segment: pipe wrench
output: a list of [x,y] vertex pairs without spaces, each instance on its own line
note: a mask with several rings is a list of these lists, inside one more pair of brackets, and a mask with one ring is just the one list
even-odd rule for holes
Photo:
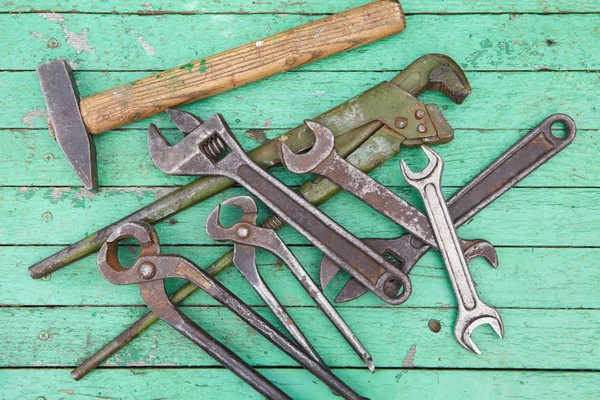
[[[144,222],[132,222],[123,225],[114,232],[100,250],[97,260],[100,274],[111,283],[120,285],[137,284],[144,302],[164,321],[190,340],[268,399],[286,400],[291,398],[283,392],[229,349],[214,338],[181,312],[170,300],[166,290],[164,280],[168,278],[183,278],[193,283],[234,313],[264,337],[283,351],[325,383],[335,392],[348,399],[364,399],[340,380],[325,366],[315,361],[216,280],[207,275],[203,270],[186,258],[176,255],[162,254],[157,234],[152,226]],[[118,257],[118,243],[127,238],[134,238],[141,246],[143,250],[131,268],[124,268],[120,263]]]
[[[238,196],[225,201],[219,205],[209,214],[206,225],[206,231],[211,238],[218,241],[234,241],[234,247],[233,262],[285,327],[305,350],[316,360],[323,363],[314,350],[269,289],[261,277],[256,264],[256,247],[261,248],[273,254],[285,264],[321,310],[330,320],[350,345],[366,364],[371,372],[375,372],[372,357],[318,287],[293,254],[273,229],[267,227],[272,220],[267,220],[264,227],[256,225],[258,209],[254,200],[248,196]],[[242,210],[244,214],[240,220],[232,226],[228,228],[221,226],[219,215],[222,206],[233,206]]]

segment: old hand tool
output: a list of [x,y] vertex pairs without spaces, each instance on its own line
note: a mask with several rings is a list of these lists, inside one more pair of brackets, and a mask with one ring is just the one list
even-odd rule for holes
[[[234,313],[264,337],[283,351],[330,387],[334,391],[347,399],[364,399],[335,376],[327,367],[312,359],[292,342],[279,332],[267,321],[255,312],[219,283],[186,258],[177,255],[161,254],[158,237],[152,226],[143,222],[131,222],[123,225],[112,234],[98,254],[98,267],[102,276],[112,283],[120,285],[137,284],[144,302],[163,320],[197,345],[268,399],[290,399],[288,396],[182,313],[170,300],[166,291],[164,280],[168,278],[183,278],[193,283]],[[118,257],[118,242],[131,237],[140,243],[142,249],[141,253],[131,268],[124,268],[120,263]]]
[[[270,222],[263,227],[256,226],[258,209],[254,200],[246,195],[227,200],[215,208],[208,217],[206,227],[208,235],[215,240],[222,241],[235,241],[233,260],[236,265],[265,301],[269,304],[265,298],[274,297],[262,279],[257,269],[255,248],[258,247],[268,251],[274,255],[285,264],[322,311],[330,320],[355,351],[363,360],[373,373],[375,367],[371,356],[324,295],[294,255],[284,243],[274,230],[269,228]],[[220,222],[219,217],[221,206],[234,206],[239,208],[245,213],[239,222],[228,228],[223,227]],[[289,324],[294,322],[290,317],[287,321],[284,310],[278,317],[287,329]],[[314,352],[308,343],[310,350]]]
[[[360,95],[323,114],[315,119],[333,129],[336,136],[336,149],[340,156],[348,156],[353,165],[366,172],[370,172],[400,152],[400,145],[404,139],[400,130],[393,125],[383,130],[384,123],[375,116],[390,112],[397,102],[393,97],[380,95],[376,92],[366,91],[370,96]],[[60,268],[96,250],[116,227],[128,221],[141,219],[153,223],[201,201],[206,197],[231,186],[233,181],[220,177],[208,177],[198,179],[179,190],[80,241],[30,268],[31,276],[38,277]],[[425,90],[441,90],[457,103],[462,103],[471,91],[469,83],[459,66],[449,57],[438,54],[429,54],[415,61],[393,79],[391,83],[416,97]],[[84,361],[72,371],[72,378],[79,380],[138,336],[157,321],[158,317],[150,311]],[[321,205],[340,191],[339,187],[325,179],[318,178],[314,181],[306,181],[297,191],[314,205]],[[266,168],[279,163],[277,140],[271,140],[249,153],[258,164]],[[311,148],[314,137],[304,124],[281,136],[292,149]],[[171,116],[181,131],[190,133],[203,122],[188,113],[179,112]],[[206,272],[212,276],[217,275],[232,264],[233,251],[229,251],[208,267]],[[439,142],[444,143],[452,139],[454,131],[446,124],[438,124],[435,131],[422,136],[438,137]],[[177,304],[185,300],[198,289],[189,283],[183,285],[172,297],[172,301]],[[286,224],[274,214],[262,224],[275,230]],[[387,90],[388,86],[379,85],[380,90]]]
[[[255,202],[249,197],[233,197],[223,202],[214,209],[209,216],[206,223],[207,234],[214,240],[223,241],[240,240],[234,242],[234,253],[233,260],[234,264],[285,328],[303,349],[309,355],[316,361],[325,364],[316,351],[287,312],[279,302],[262,278],[257,268],[255,247],[246,243],[250,238],[257,241],[256,234],[265,234],[273,231],[259,228],[255,226],[258,215],[258,208]],[[219,213],[222,206],[231,206],[236,207],[243,211],[243,215],[239,223],[229,229],[222,227],[219,221]],[[260,240],[264,241],[268,238],[263,236]]]
[[[469,82],[458,64],[449,57],[439,54],[430,54],[417,59],[390,81],[391,85],[381,85],[345,102],[313,119],[330,127],[336,136],[336,148],[342,157],[351,153],[376,132],[377,139],[368,144],[352,163],[368,173],[400,151],[400,139],[404,140],[405,133],[395,126],[395,119],[402,110],[395,106],[405,97],[402,91],[389,90],[392,84],[416,97],[426,90],[440,90],[449,95],[454,102],[461,103],[471,91]],[[29,268],[30,275],[35,279],[39,279],[72,263],[98,250],[114,230],[123,223],[142,220],[154,224],[210,197],[232,186],[234,181],[224,177],[202,177],[148,205],[139,210],[44,259]],[[312,147],[314,137],[305,125],[301,125],[249,152],[250,157],[262,167],[267,169],[280,163],[277,142],[285,139],[287,145],[295,152]],[[323,179],[318,185],[308,183],[305,192],[310,193],[309,197],[320,203],[328,199],[339,191],[338,187]],[[442,120],[435,124],[435,129],[419,136],[427,139],[430,145],[436,141],[445,143],[453,139],[453,130]],[[203,122],[189,114],[180,113],[180,130],[190,132]],[[387,129],[382,131],[385,122]],[[395,94],[402,97],[396,99]]]
[[[293,153],[283,142],[279,144],[282,162],[289,171],[297,174],[308,173],[315,173],[328,179],[411,233],[416,237],[433,247],[437,248],[435,237],[428,219],[416,208],[338,155],[335,150],[333,133],[325,126],[313,121],[304,121],[315,135],[315,144],[309,152],[298,154]],[[495,267],[497,266],[497,255],[492,245],[483,241],[467,241],[459,239],[460,245],[464,252],[470,251],[470,257],[483,256]],[[336,270],[328,269],[321,269],[322,286],[326,286],[329,278],[337,272],[337,268],[333,266]],[[418,109],[413,113],[416,121],[422,120],[425,114],[425,109]]]
[[37,72],[49,114],[48,123],[51,132],[85,187],[89,189],[97,187],[97,175],[94,145],[90,135],[96,135],[159,113],[164,110],[206,98],[285,71],[291,70],[338,53],[356,48],[403,31],[405,27],[405,18],[399,2],[395,0],[381,0],[345,12],[314,21],[299,27],[190,63],[81,99],[71,69],[65,60],[57,60],[38,66]]
[[[411,283],[407,276],[345,229],[336,223],[305,199],[261,168],[248,157],[235,138],[221,115],[217,113],[174,145],[170,145],[155,125],[150,126],[148,139],[150,156],[157,167],[167,174],[180,175],[219,175],[227,177],[239,183],[260,199],[283,220],[306,238],[336,263],[388,304],[402,304],[411,294]],[[371,280],[361,272],[364,265],[371,269],[385,270],[377,280]],[[401,282],[401,293],[390,290],[390,282]]]
[[447,269],[458,304],[458,314],[455,326],[455,337],[462,346],[478,354],[482,354],[470,337],[472,332],[477,326],[486,323],[490,324],[497,334],[502,338],[504,333],[502,320],[499,313],[480,299],[469,271],[468,265],[461,249],[458,237],[441,189],[441,177],[443,169],[443,159],[434,151],[424,146],[422,148],[429,160],[428,166],[419,173],[415,173],[410,170],[404,160],[401,160],[402,172],[407,183],[419,191],[427,211],[431,226]]
[[[542,122],[523,137],[457,193],[448,200],[448,207],[456,228],[468,221],[480,211],[511,188],[515,186],[527,176],[564,149],[574,140],[577,130],[575,122],[569,116],[562,114],[554,114]],[[406,234],[398,238],[392,239],[365,239],[366,243],[381,254],[390,254],[399,261],[400,267],[405,273],[409,274],[418,261],[431,247],[410,234]],[[335,299],[339,302],[351,301],[369,291],[351,278]],[[338,269],[333,262],[323,258],[322,269]],[[562,137],[556,136],[552,131],[562,125],[566,128],[566,134]],[[464,254],[468,261],[469,254]]]

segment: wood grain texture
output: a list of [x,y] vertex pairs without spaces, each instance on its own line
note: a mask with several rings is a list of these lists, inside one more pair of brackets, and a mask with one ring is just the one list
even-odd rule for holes
[[[589,73],[577,72],[512,73],[508,72],[470,72],[469,78],[474,88],[473,93],[462,106],[455,105],[440,93],[426,93],[420,97],[422,101],[438,104],[454,129],[531,129],[550,115],[559,112],[570,114],[576,121],[580,130],[597,129],[600,118],[597,90],[600,74],[596,72]],[[290,72],[278,75],[254,85],[249,85],[236,90],[189,105],[181,108],[206,119],[216,112],[222,113],[233,129],[264,128],[292,128],[300,124],[304,118],[317,116],[383,81],[392,79],[398,72],[372,72],[322,72],[318,73]],[[47,128],[44,102],[35,74],[31,72],[0,73],[0,109],[2,114],[1,128]],[[79,77],[81,95],[85,95],[101,91],[142,77],[144,73],[90,73],[81,73]],[[146,130],[151,122],[158,126],[173,128],[173,124],[165,112],[127,126]],[[298,104],[302,104],[302,112],[299,116]],[[407,59],[400,68],[411,62]]]
[[[341,2],[337,0],[305,1],[255,1],[249,2],[241,0],[210,0],[182,2],[169,0],[155,0],[143,2],[136,0],[108,0],[104,1],[84,0],[30,0],[26,1],[0,3],[0,12],[17,12],[22,13],[46,11],[90,13],[131,13],[149,15],[165,13],[199,14],[206,13],[225,13],[236,14],[259,13],[330,14],[367,4],[371,0],[349,0]],[[600,12],[600,5],[594,1],[582,0],[578,1],[566,0],[492,0],[484,2],[472,0],[410,0],[402,0],[401,4],[407,13],[428,13],[435,14],[452,13],[584,13]]]
[[[453,331],[456,308],[390,308],[382,307],[366,308],[339,308],[340,314],[369,350],[378,368],[400,367],[413,346],[417,350],[405,368],[514,369],[599,370],[600,350],[596,344],[600,337],[600,310],[500,309],[507,334],[502,340],[488,327],[477,329],[471,336],[486,356],[475,357],[456,342]],[[85,358],[147,311],[144,307],[114,307],[2,308],[0,314],[4,322],[0,328],[7,346],[0,356],[1,367],[25,366],[32,367],[74,366],[81,357]],[[216,362],[166,324],[159,322],[106,363],[111,367],[155,366],[160,367],[193,366],[217,366]],[[185,313],[253,366],[296,366],[291,359],[222,307],[182,307]],[[328,365],[334,367],[364,368],[361,360],[317,308],[288,308],[290,314],[300,327],[306,327],[305,333]],[[254,308],[277,327],[281,326],[266,307]],[[441,330],[435,334],[429,327],[431,319],[439,322]],[[21,332],[15,336],[9,332]]]
[[[81,183],[74,174],[71,166],[58,149],[55,142],[44,129],[20,129],[0,130],[0,136],[6,146],[0,147],[0,165],[6,173],[0,175],[0,186],[43,186],[56,187],[77,186]],[[115,187],[141,187],[183,185],[195,178],[189,177],[169,176],[158,170],[150,158],[147,149],[147,130],[119,130],[94,138],[98,155],[98,169],[104,186]],[[524,135],[528,130],[469,130],[457,129],[452,143],[435,148],[442,156],[450,173],[444,176],[444,186],[462,187]],[[586,150],[599,146],[600,134],[597,130],[579,131],[577,139],[565,150],[522,182],[518,187],[600,187],[600,165],[596,161],[596,155]],[[383,165],[370,175],[386,186],[406,186],[399,169],[399,158],[405,158],[410,165],[417,162],[421,153],[416,149],[405,149],[401,154]],[[271,139],[284,133],[285,129],[237,129],[233,132],[246,150],[254,149],[264,138]],[[297,187],[312,176],[291,174],[282,167],[274,167],[269,171],[289,185]],[[162,131],[171,138],[181,137],[170,128]],[[470,148],[469,156],[465,158],[465,148]]]
[[[574,143],[458,231],[463,238],[486,238],[499,247],[500,269],[494,270],[479,258],[471,264],[480,297],[500,309],[506,324],[506,338],[500,341],[488,327],[477,328],[473,337],[484,353],[477,358],[460,347],[451,335],[457,306],[440,256],[430,250],[411,273],[415,293],[404,306],[385,307],[373,294],[337,307],[374,356],[378,371],[371,376],[288,272],[271,256],[259,251],[259,267],[272,288],[335,372],[362,394],[376,400],[438,398],[595,399],[599,397],[600,245],[599,89],[600,3],[596,1],[538,0],[402,0],[408,24],[403,34],[183,107],[205,118],[216,112],[223,113],[246,149],[288,130],[384,80],[388,80],[417,57],[435,51],[452,55],[467,72],[475,93],[460,107],[438,94],[425,93],[422,100],[438,104],[457,133],[454,142],[437,148],[447,164],[443,180],[446,196],[453,193],[540,121],[556,111],[573,115],[580,129]],[[155,169],[146,151],[147,127],[153,121],[174,138],[178,137],[164,113],[96,138],[101,180],[107,187],[96,193],[79,190],[77,179],[47,132],[44,101],[34,71],[35,65],[61,56],[69,59],[83,96],[88,96],[189,61],[220,52],[368,2],[364,0],[254,1],[228,0],[185,1],[157,0],[33,0],[0,2],[0,144],[0,272],[0,399],[177,398],[259,398],[251,389],[161,322],[80,382],[71,381],[69,370],[146,312],[136,287],[114,287],[99,277],[93,255],[43,280],[30,280],[26,267],[117,219],[192,179],[166,176]],[[184,310],[296,398],[334,398],[329,390],[200,292],[189,299]],[[203,228],[207,214],[219,201],[246,191],[237,187],[156,226],[167,251],[178,252],[206,267],[231,247],[208,240]],[[322,209],[360,236],[399,236],[400,229],[345,193]],[[406,187],[398,170],[398,156],[372,175],[417,206],[423,206],[413,190]],[[320,253],[287,227],[282,235],[311,275],[317,278]],[[219,276],[224,284],[274,322],[262,302],[234,268]],[[401,155],[413,166],[423,165],[424,157],[418,149],[405,149]],[[338,275],[324,293],[332,300],[348,278]],[[280,168],[274,172],[289,185],[299,185],[307,176],[293,176]],[[136,246],[124,246],[122,256],[130,261],[136,253]],[[428,324],[439,320],[441,331],[434,334]],[[172,281],[167,288],[172,291],[182,282]]]
[[[403,397],[418,398],[425,394],[450,400],[462,400],[466,398],[504,398],[517,397],[524,400],[536,400],[540,398],[565,398],[592,399],[596,397],[599,381],[598,374],[573,372],[471,371],[442,370],[438,371],[394,369],[378,371],[374,376],[366,371],[348,370],[333,370],[336,374],[346,381],[355,383],[357,391],[362,394],[369,394],[371,399],[378,400]],[[72,381],[64,369],[9,369],[0,371],[0,383],[9,392],[20,398],[35,398],[41,396],[49,400],[68,398],[98,399],[122,398],[124,392],[136,398],[156,398],[157,393],[165,399],[206,398],[261,399],[258,395],[238,380],[230,372],[212,368],[190,369],[153,369],[101,370],[79,382]],[[339,399],[308,373],[297,369],[261,369],[261,373],[274,380],[288,393],[295,398]]]
[[[0,48],[0,70],[34,70],[38,64],[57,58],[66,58],[74,69],[81,71],[161,71],[259,40],[266,46],[265,37],[318,19],[323,16],[265,14],[243,15],[220,14],[216,15],[163,15],[159,16],[60,14],[36,13],[32,14],[0,14],[0,35],[12,42],[18,42],[32,52],[18,52],[9,47]],[[584,71],[600,69],[600,55],[592,49],[600,47],[599,18],[594,14],[576,15],[568,14],[546,15],[437,15],[412,15],[407,17],[407,29],[402,33],[370,45],[320,61],[302,69],[314,71],[363,71],[378,70],[397,71],[423,54],[437,52],[450,55],[464,68],[471,71],[561,71]],[[224,71],[215,67],[207,73],[221,75]],[[181,72],[195,71],[199,68],[197,63]],[[572,26],[587,26],[586,30],[572,30]],[[207,75],[194,72],[190,76],[197,78]],[[81,85],[86,83],[76,73]],[[115,86],[108,84],[106,90]]]
[[384,0],[370,3],[364,6],[309,23],[215,55],[206,57],[113,89],[84,98],[80,102],[81,115],[89,133],[99,134],[148,117],[168,109],[206,98],[282,72],[303,66],[338,53],[353,49],[403,31],[406,25],[403,12],[398,2],[393,0]]
[[[600,275],[600,248],[498,248],[500,268],[496,271],[480,258],[471,263],[472,273],[482,296],[497,306],[505,308],[574,309],[600,309],[600,293],[595,289]],[[135,286],[115,286],[100,278],[93,256],[80,261],[47,279],[37,280],[24,280],[27,266],[60,249],[58,246],[10,246],[4,248],[0,254],[0,264],[6,266],[4,278],[5,288],[0,294],[0,304],[12,307],[19,306],[68,306],[73,304],[95,306],[144,305]],[[456,304],[443,262],[437,253],[430,251],[417,265],[410,276],[414,286],[414,292],[405,307],[454,307]],[[265,252],[258,252],[258,262],[262,275],[284,305],[292,307],[314,307],[314,303],[287,269],[279,264],[274,257]],[[165,252],[180,253],[202,266],[207,266],[229,250],[232,246],[162,246]],[[250,305],[265,305],[234,266],[217,277],[221,282]],[[318,277],[318,267],[322,254],[314,248],[293,246],[292,250],[315,281]],[[336,305],[344,308],[381,306],[381,301],[374,295],[366,295],[355,302]],[[335,297],[349,276],[343,273],[330,284],[325,293],[331,298]],[[186,301],[185,305],[214,306],[218,304],[206,295],[198,294]],[[126,263],[132,261],[136,252],[134,247],[126,247],[121,253]],[[573,265],[578,273],[564,274],[564,265]],[[168,283],[168,290],[175,290],[182,282],[173,280]]]
[[[0,245],[53,244],[70,244],[155,200],[171,189],[157,188],[113,188],[101,189],[96,195],[84,189],[25,187],[21,188],[5,187],[0,189],[0,210],[11,229],[0,229]],[[586,247],[599,245],[595,235],[600,219],[600,189],[582,188],[517,188],[508,192],[477,215],[459,230],[461,236],[467,238],[484,238],[499,246],[569,246]],[[394,238],[405,231],[350,195],[342,193],[332,200],[319,208],[359,237],[376,238]],[[156,226],[163,244],[215,244],[203,230],[207,216],[218,203],[233,196],[247,194],[245,189],[233,188],[208,199],[199,206],[191,208]],[[281,232],[282,238],[289,244],[309,244],[304,238],[290,228],[284,228]],[[413,189],[391,187],[393,191],[418,207],[423,206]],[[445,190],[446,197],[458,189],[453,188]],[[261,206],[262,215],[271,215]],[[354,215],[362,215],[360,220],[355,220]]]

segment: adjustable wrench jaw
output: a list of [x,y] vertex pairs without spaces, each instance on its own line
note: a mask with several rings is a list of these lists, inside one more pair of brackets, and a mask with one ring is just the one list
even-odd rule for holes
[[[152,123],[149,129],[148,142],[150,157],[160,170],[171,175],[220,175],[234,178],[227,168],[220,168],[223,163],[238,165],[242,160],[244,152],[232,133],[226,122],[220,114],[215,114],[191,132],[187,133],[183,131],[185,137],[175,145],[171,145],[157,127]],[[171,111],[169,115],[177,115]],[[176,121],[177,125],[182,125]]]

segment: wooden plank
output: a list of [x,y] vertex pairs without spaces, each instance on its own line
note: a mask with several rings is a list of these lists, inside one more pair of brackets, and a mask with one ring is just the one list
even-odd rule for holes
[[[457,310],[450,308],[340,308],[339,312],[370,352],[378,368],[419,368],[587,370],[598,370],[600,363],[600,350],[597,345],[600,335],[600,310],[499,309],[504,320],[506,337],[501,340],[489,327],[480,327],[471,335],[483,353],[479,358],[463,348],[455,341],[453,330]],[[73,366],[83,357],[89,356],[145,312],[144,307],[98,307],[18,308],[0,308],[3,323],[0,327],[4,345],[0,360],[1,367],[40,367]],[[164,323],[158,323],[108,361],[108,366],[136,366],[187,367],[218,365],[188,340]],[[184,312],[251,364],[258,366],[296,366],[294,362],[223,307],[184,307]],[[287,309],[329,366],[363,368],[362,362],[317,308],[300,307]],[[278,327],[267,308],[255,308]],[[431,319],[439,322],[441,329],[437,334],[429,328]]]
[[[313,16],[257,14],[251,15],[199,15],[191,18],[187,15],[163,15],[159,17],[132,15],[95,15],[41,13],[37,14],[0,14],[0,34],[10,43],[16,43],[29,51],[17,51],[11,46],[0,49],[0,70],[34,70],[38,64],[57,58],[66,58],[76,70],[142,70],[161,71],[239,46],[297,26],[322,16]],[[403,33],[368,46],[304,67],[310,70],[338,71],[396,70],[407,61],[411,61],[423,55],[424,51],[447,54],[456,59],[463,68],[476,71],[596,70],[600,69],[600,54],[589,50],[600,46],[600,37],[596,34],[600,21],[596,15],[502,15],[416,15],[407,17],[407,30]],[[586,26],[581,30],[573,30],[572,26]],[[423,46],[423,39],[427,37],[427,48]]]
[[[241,0],[209,0],[186,2],[166,0],[153,0],[142,3],[137,0],[120,0],[99,1],[87,0],[31,0],[26,2],[8,2],[0,3],[0,12],[18,12],[22,13],[46,11],[90,13],[129,13],[150,14],[173,13],[195,14],[208,13],[283,13],[306,14],[327,14],[353,8],[367,3],[371,0],[348,0],[343,2],[338,0],[304,1],[257,1],[249,2]],[[445,0],[441,2],[434,0],[402,0],[401,3],[406,13],[546,13],[583,13],[600,11],[600,7],[595,1],[543,0],[516,0],[512,1],[494,0],[485,2],[456,0]]]
[[[600,308],[600,294],[596,289],[600,276],[600,248],[499,248],[500,269],[491,269],[484,260],[478,259],[471,263],[471,269],[481,296],[495,306],[506,308],[559,308],[563,309]],[[7,246],[0,253],[0,265],[4,265],[3,289],[0,293],[0,304],[14,306],[127,305],[143,305],[136,286],[115,286],[104,280],[97,272],[95,254],[43,280],[30,280],[25,268],[61,248],[60,247],[32,246]],[[421,259],[410,276],[414,287],[413,294],[405,307],[440,307],[455,306],[456,302],[444,265],[438,254],[432,251]],[[286,268],[281,266],[272,255],[258,251],[258,262],[264,279],[285,306],[304,307],[315,305]],[[231,246],[163,246],[163,252],[184,255],[204,268],[229,250]],[[232,267],[218,277],[221,282],[251,306],[264,304],[237,270]],[[314,280],[318,282],[318,267],[322,253],[311,247],[293,247],[293,251]],[[340,307],[379,307],[383,302],[373,295],[366,295],[358,300],[335,306]],[[341,273],[324,292],[333,300],[347,279],[347,274]],[[186,301],[187,305],[218,305],[205,295],[196,295]],[[123,262],[127,265],[133,262],[137,250],[130,247],[122,250]],[[168,281],[168,291],[180,286],[181,281]],[[565,266],[570,266],[574,273],[565,273]]]
[[[455,105],[439,93],[426,93],[420,98],[425,102],[438,104],[451,125],[457,129],[530,129],[553,113],[562,112],[570,115],[577,121],[579,129],[599,129],[600,111],[596,106],[597,98],[596,88],[600,73],[559,72],[532,73],[473,72],[468,74],[475,91],[462,106]],[[222,113],[233,129],[262,128],[291,128],[297,126],[304,118],[316,116],[340,104],[385,80],[391,79],[397,74],[393,72],[321,72],[315,73],[289,72],[182,108],[205,118],[217,112]],[[44,100],[34,72],[0,72],[0,128],[47,128]],[[94,73],[77,73],[80,89],[83,96],[129,82],[141,77],[144,73]],[[151,122],[161,127],[174,127],[164,112],[154,117],[126,126],[132,128],[146,129]],[[302,115],[298,115],[298,104],[302,104]]]
[[[0,189],[0,214],[5,222],[0,229],[0,244],[63,244],[72,243],[148,204],[172,188],[117,188],[103,189],[96,194],[82,189],[57,188],[5,187]],[[473,221],[460,228],[462,237],[473,238],[483,237],[498,246],[598,246],[597,226],[600,222],[600,194],[598,189],[573,189],[517,188],[510,191],[475,217]],[[343,193],[320,208],[359,237],[395,237],[402,233],[401,229],[347,193]],[[234,187],[204,202],[201,206],[188,209],[167,222],[158,225],[157,230],[164,244],[212,244],[203,229],[208,214],[219,203],[230,197],[247,193],[244,189]],[[288,244],[306,244],[307,242],[290,228],[282,230],[282,236]],[[413,189],[393,188],[395,192],[414,204],[420,205],[420,199]],[[446,190],[447,196],[456,189]],[[262,214],[267,212],[261,206]],[[362,216],[357,221],[356,215]]]
[[[11,130],[0,130],[0,135],[4,144],[0,150],[0,165],[5,173],[0,176],[0,186],[79,186],[80,182],[70,165],[46,130],[40,129],[15,129]],[[169,176],[157,169],[148,155],[146,130],[118,130],[94,138],[98,156],[99,181],[101,186],[165,186],[182,185],[194,179],[190,177]],[[517,141],[528,131],[506,130],[480,131],[473,130],[456,130],[454,142],[436,148],[445,161],[447,174],[443,177],[446,186],[463,186]],[[600,187],[600,165],[595,162],[595,155],[587,150],[597,145],[600,133],[596,131],[580,131],[575,141],[564,151],[525,180],[520,186],[533,187]],[[420,150],[406,151],[381,167],[371,175],[384,185],[405,186],[399,170],[398,160],[402,156],[410,164],[416,163],[420,155]],[[244,148],[249,150],[257,146],[261,138],[272,138],[284,133],[282,129],[237,130],[235,134]],[[270,171],[289,185],[301,185],[309,177],[289,173],[280,167]],[[165,131],[172,139],[178,135]]]
[[[375,400],[404,397],[411,398],[421,398],[424,394],[449,400],[461,400],[467,398],[504,398],[517,397],[524,400],[536,400],[542,398],[563,398],[592,399],[596,397],[600,379],[598,374],[583,372],[468,371],[446,370],[441,371],[393,369],[379,371],[374,375],[362,370],[335,370],[336,375],[350,384],[360,394]],[[73,381],[65,369],[8,369],[0,370],[0,380],[7,398],[44,398],[48,400],[73,397],[82,398],[156,398],[157,394],[163,398],[210,398],[261,399],[259,395],[226,370],[213,368],[191,369],[157,369],[99,370],[79,382]],[[338,399],[322,384],[306,371],[294,369],[271,369],[261,368],[260,372],[272,380],[293,398]]]

